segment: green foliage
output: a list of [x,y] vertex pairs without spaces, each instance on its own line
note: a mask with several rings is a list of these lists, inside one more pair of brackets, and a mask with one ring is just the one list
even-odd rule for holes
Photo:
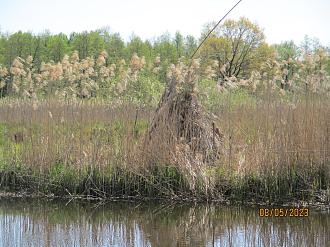
[[118,33],[111,34],[107,32],[106,32],[102,35],[104,36],[105,44],[105,49],[107,52],[109,56],[110,63],[117,63],[120,59],[125,57],[125,43]]
[[99,32],[91,31],[93,32],[73,33],[70,36],[70,41],[72,49],[73,50],[77,50],[81,58],[92,57],[97,57],[98,55],[104,48],[105,47],[104,40],[100,34]]
[[[262,30],[258,25],[251,22],[246,18],[241,18],[237,21],[233,20],[226,20],[222,25],[218,26],[209,39],[207,39],[199,53],[204,62],[208,64],[210,60],[218,60],[219,68],[216,72],[218,77],[225,79],[225,77],[229,77],[233,76],[241,78],[247,78],[255,67],[259,65],[266,57],[266,59],[272,54],[266,49],[265,38]],[[207,26],[205,31],[201,34],[204,38],[208,32],[214,25],[214,23],[212,23]]]
[[164,89],[164,84],[159,81],[155,76],[146,74],[142,74],[136,81],[131,83],[128,87],[126,93],[125,91],[124,97],[126,100],[140,104],[152,105],[156,105],[159,101]]
[[76,33],[71,33],[68,37],[64,34],[51,34],[47,31],[37,35],[27,32],[19,32],[7,35],[0,33],[0,64],[5,65],[9,68],[16,57],[20,57],[25,58],[30,55],[34,57],[34,63],[39,67],[42,61],[46,63],[52,61],[57,62],[61,60],[65,54],[69,54],[76,50],[78,51],[80,58],[93,57],[97,57],[101,51],[106,50],[109,55],[109,63],[115,63],[122,59],[130,59],[130,57],[135,51],[139,56],[143,56],[149,61],[153,60],[157,55],[161,55],[164,60],[168,60],[172,63],[176,62],[178,58],[183,55],[187,55],[196,44],[195,39],[191,36],[184,38],[178,31],[173,38],[168,34],[161,36],[157,41],[153,43],[147,40],[145,41],[133,34],[128,42],[124,42],[118,33],[111,33],[106,29],[100,29],[95,31]]
[[[166,33],[153,40],[143,40],[134,33],[126,43],[118,33],[110,33],[108,28],[103,28],[95,31],[72,33],[68,36],[62,33],[54,35],[47,31],[37,35],[27,32],[18,32],[11,34],[0,34],[0,97],[9,97],[40,99],[54,96],[67,99],[73,97],[88,99],[92,98],[131,102],[141,105],[156,105],[165,87],[168,72],[172,64],[189,62],[189,58],[198,45],[196,38],[190,35],[184,37],[181,33],[177,32],[173,35]],[[209,109],[220,104],[227,96],[220,87],[229,88],[234,81],[234,89],[229,90],[232,94],[244,98],[260,95],[270,89],[280,94],[302,92],[307,90],[328,93],[330,69],[329,49],[323,48],[318,40],[306,37],[299,47],[291,41],[287,41],[280,44],[271,46],[266,43],[263,31],[258,25],[244,17],[237,20],[227,20],[207,39],[196,56],[201,59],[200,68],[201,82],[205,95],[201,97]],[[203,32],[199,41],[205,36],[211,25],[210,23]],[[134,64],[132,59],[137,56],[139,65]]]
[[293,60],[297,59],[301,55],[299,49],[299,47],[292,41],[286,41],[274,46],[275,49],[277,54],[277,58],[279,61],[292,59]]
[[66,35],[61,33],[62,34],[55,35],[50,38],[48,45],[49,55],[51,59],[55,62],[58,62],[62,60],[65,54],[68,54],[70,50],[69,43],[68,44],[69,41]]
[[200,99],[204,106],[206,106],[208,110],[212,111],[220,108],[228,104],[234,107],[244,104],[249,105],[256,105],[257,98],[255,97],[245,89],[238,88],[224,91],[220,91],[217,82],[213,80],[204,79],[200,81],[198,85],[200,93],[199,95]]

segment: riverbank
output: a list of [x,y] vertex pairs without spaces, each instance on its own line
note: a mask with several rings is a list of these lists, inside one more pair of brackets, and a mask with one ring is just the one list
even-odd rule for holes
[[[144,179],[140,176],[134,179],[130,176],[131,181],[126,178],[126,184],[120,181],[124,179],[117,174],[118,178],[116,181],[95,176],[88,182],[87,177],[79,184],[72,182],[77,182],[77,178],[72,177],[66,178],[62,173],[62,184],[58,180],[55,184],[54,179],[45,177],[41,181],[40,176],[30,177],[32,176],[16,177],[2,174],[2,183],[8,186],[1,186],[0,193],[0,198],[33,198],[50,199],[100,201],[157,201],[174,203],[189,202],[214,202],[231,205],[234,204],[268,206],[273,205],[325,208],[330,207],[330,193],[329,189],[308,189],[307,185],[301,185],[293,190],[294,185],[288,186],[293,180],[282,181],[281,185],[274,186],[274,178],[263,179],[259,178],[243,178],[232,180],[219,179],[211,191],[203,191],[201,187],[194,188],[184,187],[184,183],[181,181],[180,187],[175,187],[181,180],[173,180],[180,175],[165,178],[164,173],[159,174],[153,174],[154,183],[150,182],[151,178],[144,177]],[[184,179],[182,173],[180,178]],[[283,189],[288,189],[287,193]],[[299,185],[298,181],[295,186]],[[53,181],[52,185],[49,181]],[[97,183],[100,187],[96,187]]]
[[[146,134],[155,109],[140,108],[134,105],[123,105],[110,107],[108,103],[85,101],[65,102],[56,100],[40,102],[35,107],[33,102],[25,101],[16,101],[0,104],[0,190],[15,191],[28,191],[32,193],[62,197],[117,198],[156,198],[176,200],[207,201],[246,201],[270,203],[289,201],[308,201],[329,204],[330,192],[330,105],[326,99],[312,98],[307,101],[287,102],[279,100],[231,104],[225,102],[217,109],[213,109],[213,113],[217,118],[216,124],[223,136],[220,156],[216,163],[209,165],[189,165],[189,163],[170,163],[168,158],[169,154],[167,149],[155,149],[149,150],[144,146]],[[185,146],[177,146],[175,150],[183,150]]]
[[216,205],[231,206],[239,206],[263,208],[277,207],[278,208],[305,208],[317,210],[319,211],[330,212],[330,201],[303,201],[298,198],[294,200],[273,202],[265,201],[257,201],[252,198],[247,198],[244,200],[234,200],[229,198],[215,199],[204,201],[199,198],[165,198],[167,197],[159,198],[135,197],[134,196],[128,197],[123,196],[119,197],[101,198],[101,197],[78,195],[65,195],[57,196],[53,194],[47,194],[24,191],[0,191],[0,199],[9,201],[18,200],[33,200],[66,202],[66,204],[73,202],[87,202],[93,204],[100,205],[109,204],[117,202],[124,203],[155,203],[163,205],[170,205],[195,204],[204,204],[204,203]]

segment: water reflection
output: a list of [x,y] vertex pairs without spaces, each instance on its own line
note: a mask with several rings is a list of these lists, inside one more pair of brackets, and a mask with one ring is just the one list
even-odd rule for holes
[[201,204],[191,205],[163,205],[159,203],[116,202],[100,205],[73,202],[69,203],[31,199],[0,200],[0,246],[110,246],[235,246],[327,246],[330,242],[330,213],[311,212],[309,218],[259,218],[258,213],[258,208],[252,208]]

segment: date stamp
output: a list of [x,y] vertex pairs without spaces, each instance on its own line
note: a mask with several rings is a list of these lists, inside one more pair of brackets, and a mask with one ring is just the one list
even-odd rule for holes
[[259,216],[262,217],[308,217],[310,212],[309,213],[309,208],[259,208]]

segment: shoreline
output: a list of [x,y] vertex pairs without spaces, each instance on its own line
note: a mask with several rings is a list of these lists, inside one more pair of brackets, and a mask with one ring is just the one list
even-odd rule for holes
[[214,199],[204,200],[200,198],[189,198],[151,197],[126,196],[103,198],[99,197],[82,195],[71,195],[61,196],[52,194],[48,194],[24,191],[6,191],[0,189],[0,199],[10,200],[31,199],[51,200],[68,201],[68,203],[73,201],[77,202],[100,203],[123,202],[128,202],[126,203],[135,202],[147,203],[150,202],[158,202],[164,204],[173,204],[192,203],[197,204],[203,203],[212,204],[216,204],[228,206],[236,206],[259,207],[283,207],[287,208],[291,207],[315,209],[323,211],[330,211],[330,203],[316,201],[288,200],[284,201],[270,202],[262,201],[256,202],[255,199],[249,200],[238,200],[226,198],[220,199]]
[[[243,104],[214,111],[215,116],[224,117],[213,120],[224,134],[219,154],[214,153],[210,142],[212,135],[205,139],[205,152],[191,150],[200,142],[195,136],[187,143],[174,136],[173,141],[166,141],[167,128],[158,130],[154,144],[145,144],[145,138],[150,136],[152,110],[139,111],[132,105],[109,109],[109,104],[95,104],[89,101],[81,104],[58,101],[41,102],[36,112],[29,102],[21,101],[13,106],[6,103],[0,106],[0,115],[5,117],[0,123],[0,190],[6,192],[0,197],[25,197],[64,198],[70,200],[113,200],[157,200],[174,202],[215,202],[229,204],[236,203],[254,205],[313,205],[317,207],[328,207],[330,203],[329,131],[329,104],[324,104],[327,100],[323,102],[313,100],[299,103],[294,110],[287,102],[275,101],[269,106],[262,101],[255,105]],[[211,124],[208,133],[216,133]],[[311,117],[310,121],[305,119],[308,113]],[[207,160],[203,155],[211,155]],[[217,156],[213,161],[212,154]],[[22,116],[29,117],[23,120]]]

